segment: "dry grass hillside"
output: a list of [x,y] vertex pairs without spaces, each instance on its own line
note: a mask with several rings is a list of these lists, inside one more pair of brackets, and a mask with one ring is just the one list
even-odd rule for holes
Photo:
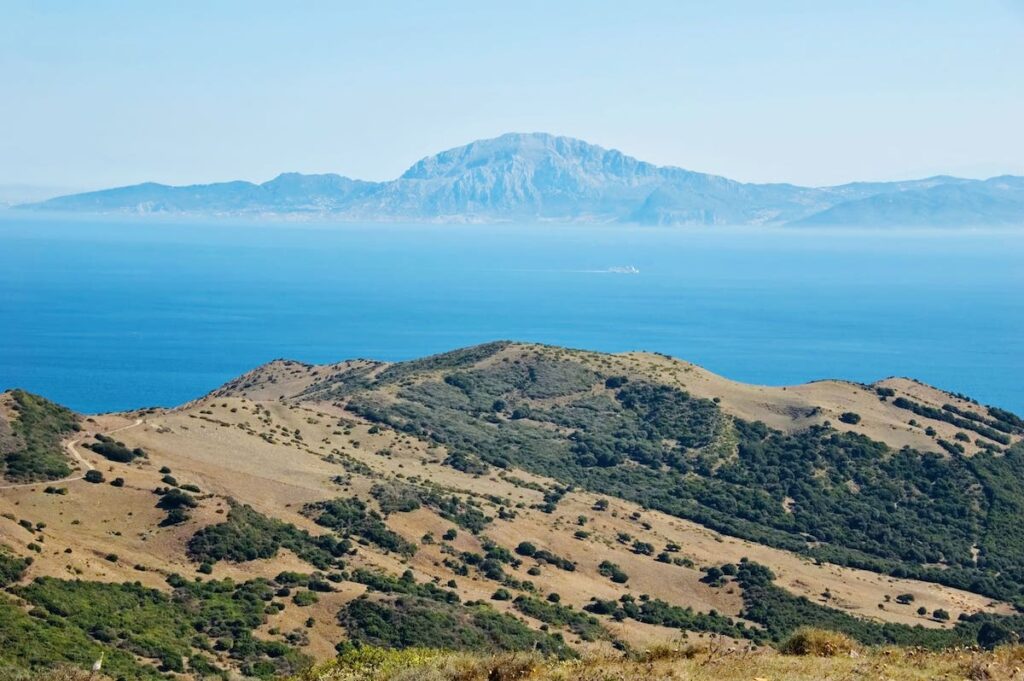
[[[992,496],[959,484],[982,485],[1016,453],[1024,429],[1001,413],[906,379],[890,379],[868,386],[832,381],[782,388],[743,386],[676,359],[646,354],[608,355],[531,345],[496,344],[398,365],[357,360],[318,367],[279,359],[181,408],[77,418],[73,424],[47,403],[14,410],[10,394],[0,404],[0,452],[62,458],[67,472],[0,481],[0,574],[7,592],[0,620],[13,633],[0,662],[32,668],[43,665],[49,644],[75,633],[59,659],[81,666],[98,652],[110,651],[116,675],[184,673],[200,676],[218,668],[266,678],[292,673],[353,646],[460,648],[482,653],[528,649],[554,657],[611,658],[663,646],[757,651],[752,675],[686,661],[645,663],[647,678],[812,678],[819,662],[795,663],[768,653],[803,623],[841,629],[867,645],[887,642],[936,647],[976,642],[984,626],[1013,639],[1018,581],[1003,566],[1018,549],[998,513],[1014,518],[1014,489]],[[824,678],[860,678],[850,671],[890,660],[873,654],[836,663]],[[546,667],[530,678],[592,678]],[[952,675],[971,659],[934,660]],[[609,661],[612,678],[634,678]],[[797,464],[807,477],[790,479]]]

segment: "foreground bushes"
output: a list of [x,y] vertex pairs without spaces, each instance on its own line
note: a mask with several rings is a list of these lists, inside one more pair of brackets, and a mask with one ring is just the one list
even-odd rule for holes
[[769,652],[734,648],[721,641],[714,640],[690,644],[664,646],[627,656],[600,656],[568,661],[552,661],[527,653],[484,655],[417,649],[398,651],[366,647],[346,652],[336,660],[309,671],[292,681],[520,681],[526,679],[533,681],[658,681],[665,679],[685,679],[689,681],[750,681],[754,679],[776,679],[780,681],[819,681],[826,679],[913,681],[943,678],[994,681],[1017,678],[1024,658],[1024,646],[1007,646],[990,653],[962,649],[938,653],[909,649],[866,649],[859,655],[814,656],[779,655]]
[[821,657],[831,657],[839,655],[849,655],[855,648],[854,641],[844,634],[838,632],[808,627],[801,627],[780,646],[780,652],[789,655],[809,655]]

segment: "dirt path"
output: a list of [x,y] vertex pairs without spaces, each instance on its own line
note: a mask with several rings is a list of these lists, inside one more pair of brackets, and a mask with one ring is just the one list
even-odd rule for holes
[[[68,454],[85,468],[78,474],[67,477],[61,479],[12,484],[0,485],[0,490],[21,488],[37,486],[42,484],[55,485],[84,479],[85,473],[96,468],[80,454],[76,449],[76,445],[84,438],[80,437],[69,441],[63,445]],[[106,435],[111,435],[141,425],[144,419],[138,418],[131,424],[109,431]]]

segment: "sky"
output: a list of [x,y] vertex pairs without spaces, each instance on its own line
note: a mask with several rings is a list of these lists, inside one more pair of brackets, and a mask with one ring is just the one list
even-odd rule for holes
[[238,179],[265,181],[284,171],[331,172],[369,180],[393,179],[422,156],[507,131],[542,131],[578,137],[652,162],[753,181],[823,185],[855,180],[891,180],[945,173],[971,177],[1024,172],[1024,0],[765,2],[618,1],[410,2],[105,2],[0,0],[0,185],[89,189],[148,181],[182,184]]

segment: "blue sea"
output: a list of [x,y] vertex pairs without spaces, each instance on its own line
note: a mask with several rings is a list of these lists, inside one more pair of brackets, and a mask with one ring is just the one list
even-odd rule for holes
[[[737,380],[778,386],[831,377],[864,381],[903,374],[1024,414],[1024,231],[922,230],[692,229],[578,225],[367,225],[63,217],[0,211],[0,388],[23,387],[86,413],[183,403],[263,362],[280,357],[319,363],[356,357],[401,360],[496,339],[532,341],[605,351],[650,350],[681,357]],[[631,266],[639,273],[614,272]]]

